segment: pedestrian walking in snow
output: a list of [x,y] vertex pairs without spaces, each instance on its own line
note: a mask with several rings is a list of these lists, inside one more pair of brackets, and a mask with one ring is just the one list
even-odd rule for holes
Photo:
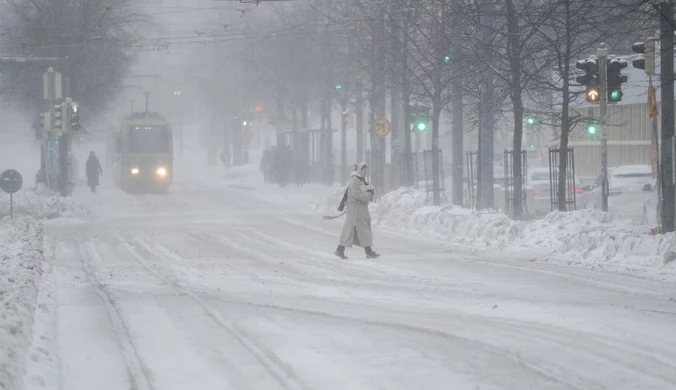
[[354,246],[364,247],[367,258],[377,258],[381,255],[373,251],[372,247],[373,241],[371,225],[371,219],[368,206],[371,201],[374,194],[374,188],[365,179],[368,167],[366,163],[362,161],[355,169],[352,173],[348,181],[345,203],[346,211],[346,218],[340,239],[340,243],[334,254],[343,259],[347,259],[345,253],[345,249]]
[[88,181],[88,185],[92,192],[96,192],[96,188],[99,184],[99,176],[102,175],[102,168],[99,160],[98,160],[93,151],[90,153],[86,163],[86,174]]

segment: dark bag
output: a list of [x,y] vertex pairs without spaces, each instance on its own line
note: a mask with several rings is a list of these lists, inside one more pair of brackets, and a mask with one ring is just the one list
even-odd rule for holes
[[346,205],[346,204],[348,197],[348,189],[346,188],[344,195],[338,207],[338,211],[343,211]]

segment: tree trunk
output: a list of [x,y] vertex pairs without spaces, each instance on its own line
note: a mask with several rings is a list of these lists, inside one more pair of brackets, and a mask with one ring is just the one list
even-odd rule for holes
[[570,99],[570,82],[568,77],[570,69],[569,61],[571,61],[572,39],[570,5],[568,1],[563,2],[565,6],[566,34],[566,39],[565,54],[563,60],[563,85],[562,120],[561,125],[561,134],[559,155],[558,182],[557,194],[559,211],[566,211],[566,169],[568,162],[568,150],[570,127],[569,107]]
[[357,156],[356,161],[358,163],[362,162],[364,159],[363,147],[364,133],[363,115],[364,117],[363,85],[360,79],[358,79],[356,87],[356,152]]
[[434,106],[432,116],[433,125],[432,132],[432,154],[431,163],[433,198],[433,204],[437,206],[441,204],[440,182],[441,178],[440,171],[440,163],[439,159],[440,155],[439,142],[439,130],[441,107],[439,103],[435,103]]
[[462,5],[459,5],[454,9],[452,25],[452,35],[454,39],[452,46],[452,76],[453,78],[451,83],[452,95],[451,103],[452,129],[452,199],[453,205],[463,206],[464,184],[463,178],[464,152],[463,103],[463,79],[462,75],[463,71],[463,53],[462,48],[463,40],[462,35],[464,19]]
[[480,194],[481,198],[480,206],[485,209],[490,209],[494,207],[494,166],[493,162],[494,156],[494,101],[493,70],[489,67],[493,62],[492,49],[495,31],[493,27],[493,19],[494,7],[493,0],[481,0],[481,14],[480,21],[482,33],[482,43],[484,54],[484,60],[486,65],[482,75],[481,104],[482,108],[481,117],[481,140],[480,147],[481,151],[479,164],[481,171],[481,189]]
[[[404,180],[402,184],[412,187],[414,184],[413,159],[410,120],[410,81],[408,65],[409,45],[410,34],[409,33],[409,21],[410,15],[407,15],[402,29],[403,33],[401,56],[402,97],[403,115],[403,132],[402,132],[404,152],[406,156]],[[405,5],[408,6],[408,1]]]
[[[510,93],[514,114],[514,127],[512,169],[512,181],[514,198],[512,206],[512,217],[517,220],[523,219],[523,188],[522,165],[522,155],[523,121],[524,111],[522,99],[521,69],[521,65],[518,18],[513,0],[506,0],[508,31],[509,36],[507,48],[510,66],[511,78],[511,89]],[[505,183],[507,187],[511,183]]]
[[347,85],[344,84],[341,99],[341,184],[347,181],[348,172],[347,165],[347,126],[348,112],[347,114],[348,106],[348,94]]

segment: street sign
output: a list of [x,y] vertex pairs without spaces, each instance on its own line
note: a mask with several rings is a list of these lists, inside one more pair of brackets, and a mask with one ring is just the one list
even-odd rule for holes
[[21,174],[15,170],[9,169],[0,174],[0,188],[5,192],[10,194],[10,217],[13,218],[13,194],[19,191],[22,187],[23,181]]
[[5,192],[11,194],[18,192],[22,188],[23,180],[21,174],[15,170],[9,169],[0,174],[0,188]]
[[391,123],[385,118],[380,118],[376,120],[375,125],[375,129],[376,135],[380,137],[384,137],[391,133]]

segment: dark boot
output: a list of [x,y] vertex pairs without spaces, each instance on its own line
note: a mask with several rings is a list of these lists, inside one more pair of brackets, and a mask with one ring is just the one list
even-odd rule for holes
[[371,247],[367,247],[366,246],[365,251],[367,258],[371,259],[375,259],[380,257],[380,254],[376,253]]
[[334,253],[337,256],[342,259],[348,259],[345,255],[344,250],[345,252],[345,247],[339,245]]

